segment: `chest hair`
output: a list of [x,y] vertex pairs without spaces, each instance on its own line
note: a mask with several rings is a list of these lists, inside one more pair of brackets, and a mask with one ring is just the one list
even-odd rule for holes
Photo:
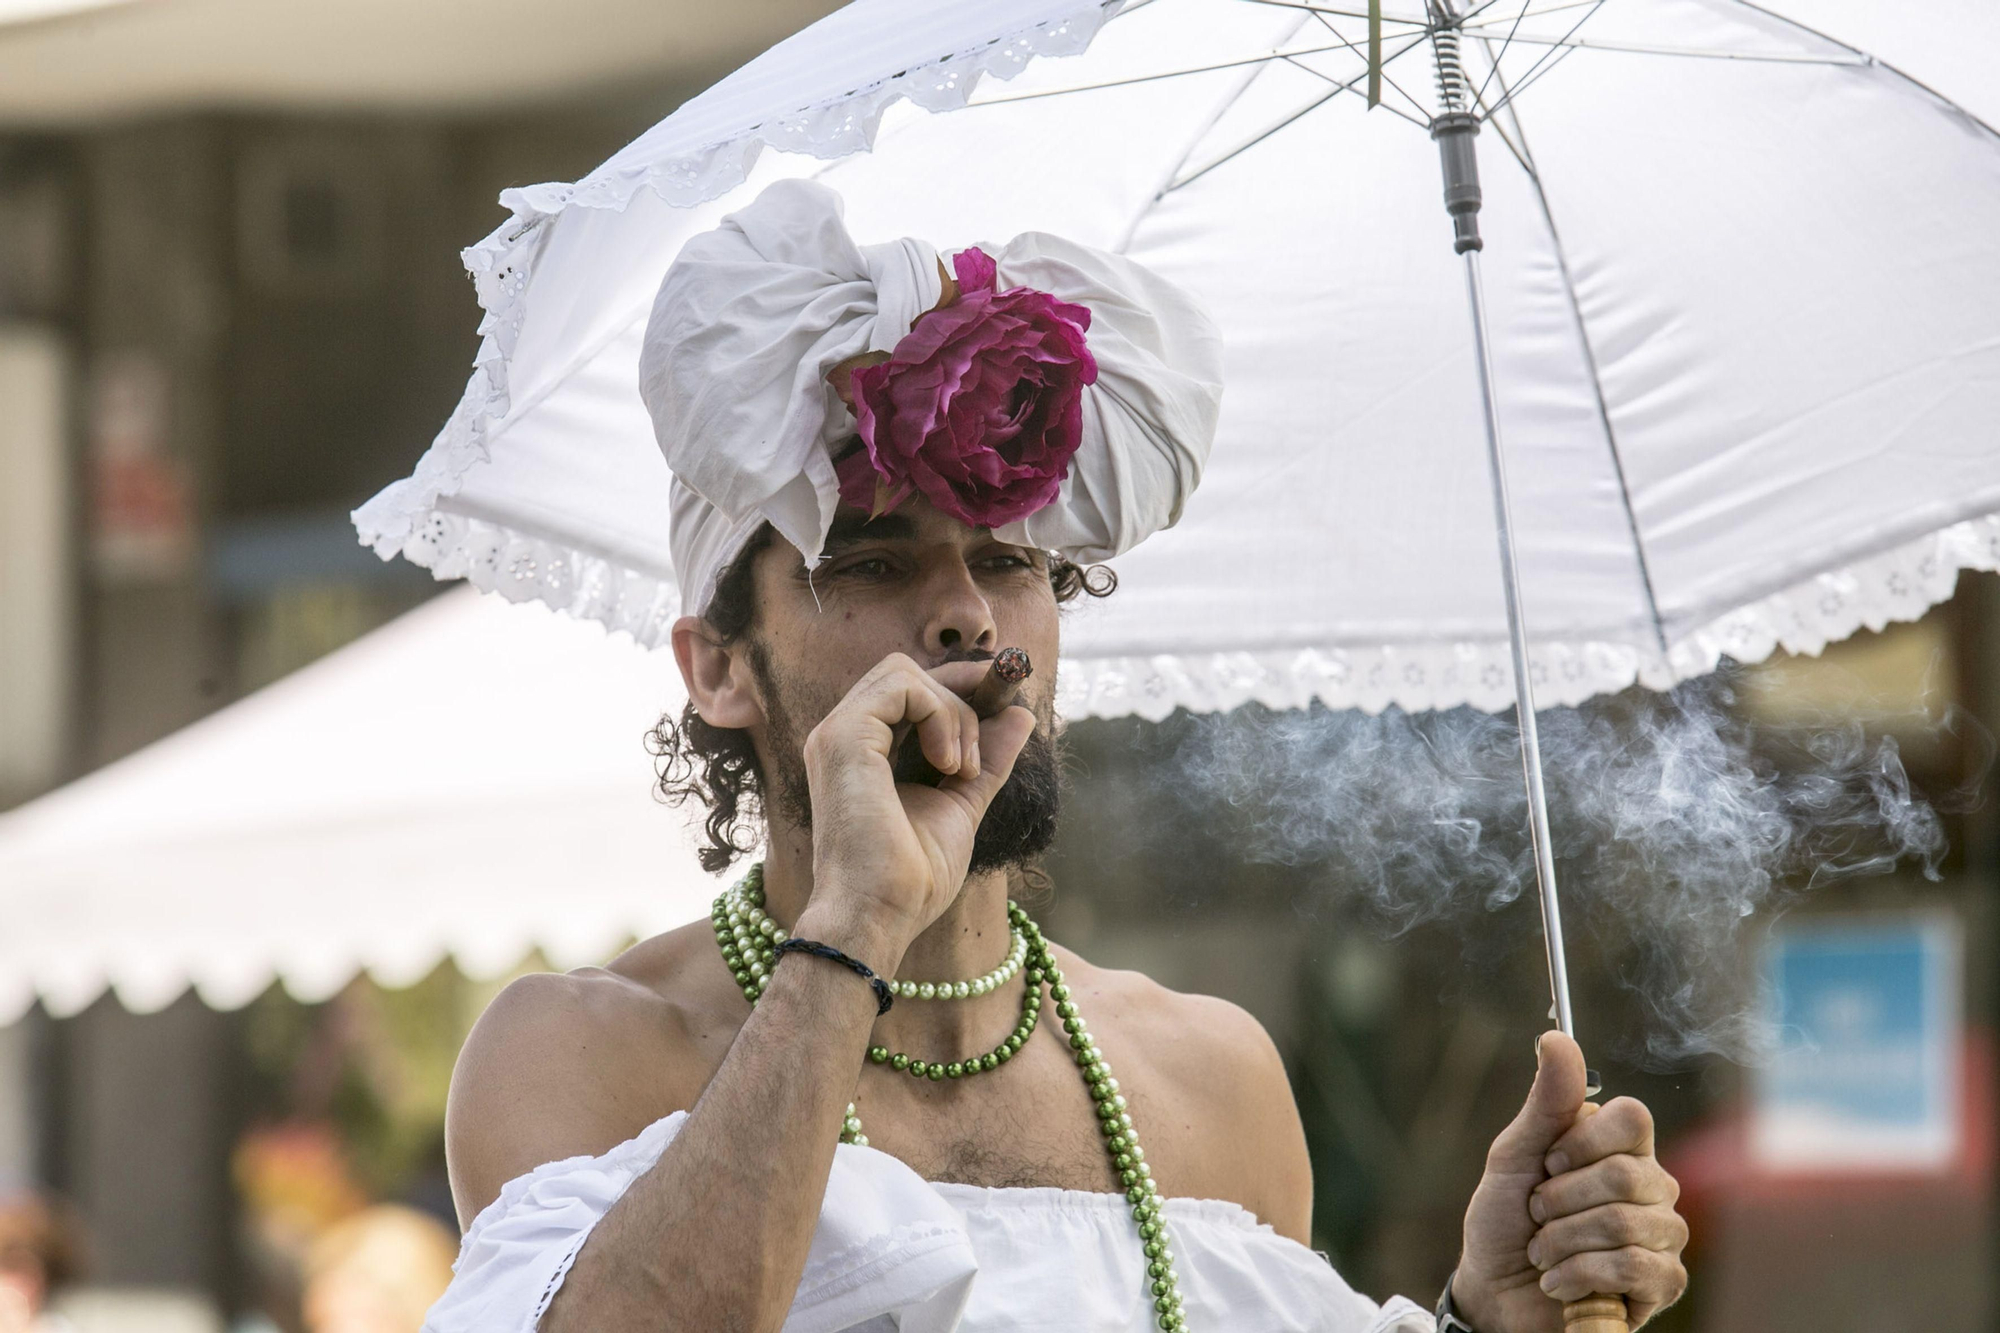
[[872,1143],[899,1158],[926,1179],[991,1188],[1051,1187],[1092,1192],[1111,1192],[1119,1189],[1087,1098],[1079,1097],[1075,1106],[1069,1098],[1048,1098],[1042,1106],[925,1107],[882,1121],[864,1116]]

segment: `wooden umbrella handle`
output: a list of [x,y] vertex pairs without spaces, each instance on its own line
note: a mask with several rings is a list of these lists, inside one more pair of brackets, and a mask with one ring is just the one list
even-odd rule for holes
[[1622,1296],[1592,1296],[1563,1304],[1564,1333],[1629,1333],[1629,1318],[1626,1303]]

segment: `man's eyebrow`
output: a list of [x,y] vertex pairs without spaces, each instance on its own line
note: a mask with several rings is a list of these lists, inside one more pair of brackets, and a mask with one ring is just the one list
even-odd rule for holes
[[872,540],[910,540],[917,536],[917,526],[914,520],[906,515],[890,513],[871,518],[855,515],[836,518],[831,527],[822,552],[822,558],[841,548]]

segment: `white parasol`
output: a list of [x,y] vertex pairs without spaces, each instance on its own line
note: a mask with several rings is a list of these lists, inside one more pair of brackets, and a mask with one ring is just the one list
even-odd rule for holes
[[[955,245],[1048,228],[1130,254],[1195,290],[1224,326],[1232,362],[1214,462],[1182,525],[1124,559],[1121,596],[1072,624],[1063,699],[1072,715],[1296,705],[1502,708],[1514,702],[1465,285],[1440,206],[1436,151],[1402,114],[1428,119],[1428,17],[1385,15],[1383,106],[1365,107],[1367,24],[1330,8],[1244,0],[1155,0],[1138,6],[862,0],[801,33],[682,108],[581,182],[509,191],[515,218],[466,254],[487,311],[485,344],[465,400],[417,471],[357,514],[371,544],[516,598],[537,598],[660,643],[676,609],[663,525],[665,476],[633,385],[637,343],[657,280],[681,243],[780,175],[815,174],[842,191],[862,240],[912,233]],[[1655,687],[1781,647],[1803,652],[1948,596],[1958,568],[1995,565],[2000,405],[2000,140],[1976,116],[1999,115],[2000,12],[1967,1],[1894,16],[1855,0],[1794,0],[1814,27],[1889,43],[1896,68],[1735,0],[1536,0],[1527,13],[1495,0],[1464,20],[1463,58],[1484,105],[1526,85],[1483,134],[1487,279],[1500,421],[1508,443],[1531,668],[1543,702],[1569,703],[1640,680]],[[1961,99],[1956,105],[1896,71],[1902,66]]]

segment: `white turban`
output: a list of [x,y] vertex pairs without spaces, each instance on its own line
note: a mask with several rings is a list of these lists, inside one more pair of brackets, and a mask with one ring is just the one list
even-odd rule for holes
[[[670,544],[686,612],[704,612],[721,573],[766,521],[803,553],[821,551],[840,500],[832,457],[856,435],[855,417],[826,380],[829,369],[864,352],[890,352],[943,294],[938,251],[919,239],[858,246],[845,229],[839,195],[814,181],[785,180],[767,187],[751,204],[685,244],[659,287],[640,356],[640,388],[673,480]],[[1048,234],[1031,232],[985,250],[996,262],[999,288],[1030,287],[1091,310],[1087,341],[1099,373],[1083,394],[1083,437],[1055,501],[996,532],[1001,540],[1058,552],[1082,562],[1110,559],[1177,520],[1200,475],[1215,432],[1221,389],[1221,333],[1188,293],[1132,261]]]

